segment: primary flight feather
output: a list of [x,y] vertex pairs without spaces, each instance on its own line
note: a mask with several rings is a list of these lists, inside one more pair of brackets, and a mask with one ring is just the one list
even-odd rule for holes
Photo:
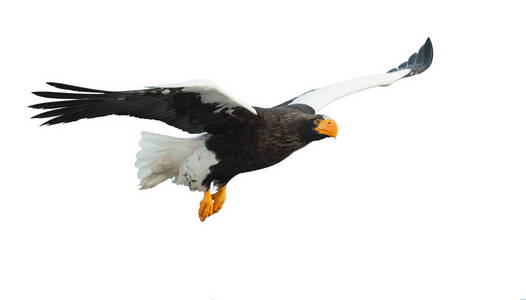
[[[339,128],[334,120],[318,113],[322,108],[336,100],[358,91],[377,86],[387,86],[398,80],[424,72],[432,64],[433,48],[429,37],[423,46],[405,62],[386,73],[362,77],[307,92],[293,99],[271,108],[253,107],[235,99],[208,80],[195,80],[179,84],[156,86],[141,90],[115,91],[98,90],[58,83],[48,82],[53,87],[72,92],[33,92],[38,96],[64,100],[34,104],[30,108],[49,109],[33,118],[51,118],[42,125],[73,122],[85,118],[92,118],[110,115],[124,115],[160,121],[188,132],[202,134],[193,138],[179,138],[143,132],[136,163],[141,188],[151,188],[168,179],[178,184],[187,185],[190,189],[205,192],[198,211],[201,221],[220,210],[226,198],[226,184],[237,174],[267,167],[277,163],[311,142],[328,137],[336,137]],[[211,195],[210,190],[214,184],[219,190]]]

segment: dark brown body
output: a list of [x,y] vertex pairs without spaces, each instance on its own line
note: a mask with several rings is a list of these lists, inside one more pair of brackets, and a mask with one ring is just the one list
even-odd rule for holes
[[309,138],[310,131],[306,130],[305,124],[312,123],[314,115],[292,108],[277,107],[268,109],[255,107],[259,117],[245,126],[236,128],[227,134],[212,134],[206,143],[207,148],[215,153],[219,163],[210,168],[211,173],[203,182],[203,186],[208,186],[213,182],[220,186],[226,185],[228,181],[238,174],[268,167],[282,161],[295,151],[300,149],[312,141],[320,138],[313,136]]

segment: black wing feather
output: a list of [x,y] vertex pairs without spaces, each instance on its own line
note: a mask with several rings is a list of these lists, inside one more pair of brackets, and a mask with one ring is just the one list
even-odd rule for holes
[[48,85],[61,89],[72,91],[84,92],[95,93],[114,93],[110,91],[109,91],[93,89],[82,87],[65,84],[53,82],[47,82]]
[[33,92],[35,95],[46,98],[61,99],[90,99],[95,98],[112,96],[112,94],[105,94],[101,93],[97,94],[92,93],[90,94],[68,93],[60,92],[42,92],[38,91],[40,92]]
[[30,108],[43,109],[41,108],[50,109],[76,106],[88,103],[92,101],[97,101],[92,99],[90,100],[74,100],[62,101],[48,102],[36,104],[29,106]]
[[396,68],[389,70],[388,73],[389,73],[405,69],[409,69],[413,70],[405,76],[407,77],[412,76],[423,72],[429,68],[432,62],[433,58],[433,47],[430,38],[427,38],[425,44],[420,48],[418,52],[411,55],[407,61],[401,64]]
[[126,91],[106,91],[86,88],[58,83],[47,83],[55,87],[84,93],[38,92],[33,93],[44,98],[67,99],[77,99],[41,103],[29,106],[33,108],[52,110],[33,116],[33,118],[52,118],[41,125],[51,125],[71,122],[86,118],[93,118],[111,115],[126,115],[140,118],[158,120],[191,133],[199,133],[204,132],[219,133],[233,127],[241,125],[253,119],[255,115],[240,107],[234,108],[227,112],[227,108],[222,108],[219,103],[205,103],[201,101],[201,95],[196,92],[186,92],[181,88],[154,88],[142,90]]

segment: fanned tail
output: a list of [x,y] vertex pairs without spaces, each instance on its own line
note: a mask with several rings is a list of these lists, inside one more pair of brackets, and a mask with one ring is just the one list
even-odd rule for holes
[[201,136],[194,138],[179,138],[147,132],[141,132],[142,139],[139,144],[142,149],[136,154],[137,160],[135,165],[138,169],[138,177],[140,180],[140,189],[146,189],[151,188],[170,178],[177,178],[181,166],[192,153],[202,144],[202,140]]

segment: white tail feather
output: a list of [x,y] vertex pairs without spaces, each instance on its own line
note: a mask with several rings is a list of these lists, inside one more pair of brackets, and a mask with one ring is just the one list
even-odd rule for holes
[[139,144],[141,149],[136,156],[137,160],[135,165],[138,169],[138,177],[141,181],[140,188],[145,189],[151,188],[170,178],[177,178],[181,166],[185,161],[203,142],[202,136],[195,138],[179,138],[147,132],[141,132],[142,139]]

